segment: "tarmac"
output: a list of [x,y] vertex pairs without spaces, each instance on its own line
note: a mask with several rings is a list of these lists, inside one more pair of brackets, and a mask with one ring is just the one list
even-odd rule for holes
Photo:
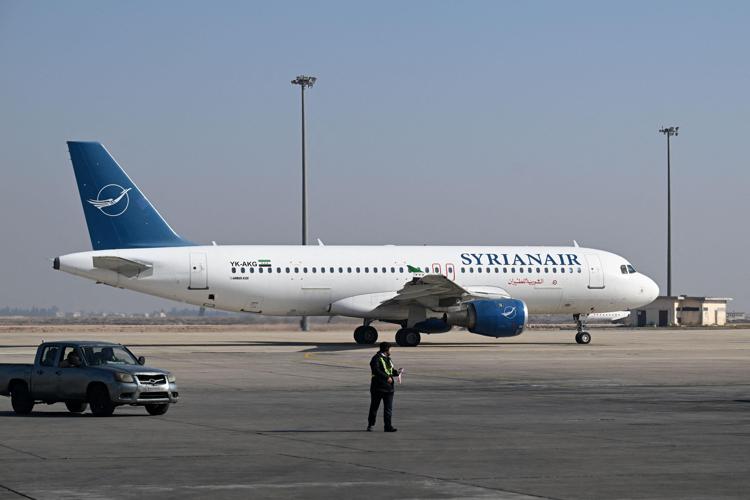
[[[353,345],[350,331],[311,332],[214,330],[166,331],[120,327],[80,330],[48,327],[44,330],[6,328],[0,332],[0,363],[31,362],[38,341],[71,338],[110,340],[127,344],[150,365],[175,372],[182,398],[165,416],[151,417],[142,408],[120,407],[109,419],[68,413],[63,405],[38,405],[30,417],[15,416],[7,398],[0,397],[0,498],[66,499],[221,498],[345,498],[662,499],[722,499],[750,497],[750,330],[592,329],[592,344],[576,345],[573,331],[531,330],[516,338],[495,340],[460,332],[425,337],[419,348],[392,348],[396,365],[407,368],[402,385],[397,387],[394,422],[399,432],[385,435],[380,419],[374,433],[365,432],[369,395],[369,360],[376,349]],[[393,331],[382,331],[380,340],[393,340]]]

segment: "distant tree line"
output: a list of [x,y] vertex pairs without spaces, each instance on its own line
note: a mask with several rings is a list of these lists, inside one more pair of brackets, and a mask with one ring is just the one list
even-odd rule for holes
[[15,316],[38,317],[55,317],[59,311],[58,307],[54,306],[47,308],[34,307],[30,308],[14,308],[8,307],[0,308],[0,316]]

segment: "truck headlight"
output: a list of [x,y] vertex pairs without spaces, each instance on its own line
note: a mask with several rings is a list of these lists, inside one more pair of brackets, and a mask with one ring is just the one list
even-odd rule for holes
[[128,373],[122,372],[115,372],[115,379],[120,382],[129,383],[133,383],[134,379],[132,375]]
[[176,381],[176,376],[170,373],[167,376],[168,382],[173,383],[177,382]]

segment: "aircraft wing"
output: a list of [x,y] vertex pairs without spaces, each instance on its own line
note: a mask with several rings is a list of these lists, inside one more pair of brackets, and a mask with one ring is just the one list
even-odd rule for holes
[[419,305],[437,310],[458,305],[467,300],[483,298],[509,298],[510,294],[502,288],[485,286],[479,287],[462,287],[442,274],[430,274],[420,277],[416,277],[404,285],[395,296],[381,303],[381,307],[393,305],[404,306]]
[[93,265],[95,268],[111,270],[130,278],[134,277],[152,268],[152,265],[147,263],[127,259],[115,256],[93,256]]

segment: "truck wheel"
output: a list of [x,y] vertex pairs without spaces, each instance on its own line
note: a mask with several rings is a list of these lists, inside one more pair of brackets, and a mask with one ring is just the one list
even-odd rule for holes
[[167,404],[149,404],[145,405],[147,412],[151,415],[155,416],[164,414],[168,411],[170,404],[166,403]]
[[88,404],[84,401],[66,401],[65,404],[68,410],[72,413],[83,413],[87,408]]
[[111,400],[107,389],[102,386],[96,386],[89,390],[89,403],[92,415],[99,417],[110,416],[114,412],[115,406]]
[[16,382],[11,389],[11,404],[16,414],[23,415],[30,414],[34,406],[34,400],[33,400],[26,384],[22,382]]

